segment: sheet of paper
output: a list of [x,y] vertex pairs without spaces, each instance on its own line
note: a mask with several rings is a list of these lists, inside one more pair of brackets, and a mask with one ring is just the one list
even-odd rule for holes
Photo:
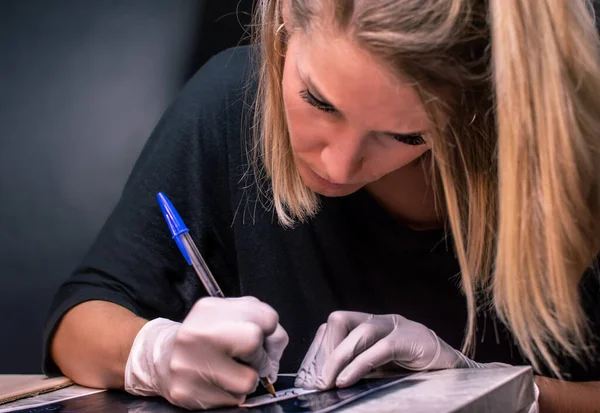
[[317,390],[308,390],[297,388],[291,388],[282,390],[276,392],[275,396],[268,394],[255,397],[247,399],[240,407],[256,407],[268,404],[276,403],[285,400],[295,398],[302,395],[313,393],[317,392]]
[[101,389],[93,389],[75,385],[73,385],[68,387],[34,397],[22,399],[12,402],[0,405],[0,413],[6,413],[18,410],[39,407],[62,401],[100,392],[105,391]]
[[[314,390],[307,390],[291,387],[294,380],[278,380],[275,386],[278,390],[275,397],[267,394],[249,398],[241,407],[246,408],[248,412],[257,413],[267,412],[272,413],[300,412],[307,413],[326,413],[374,392],[387,388],[408,379],[416,379],[420,373],[408,373],[400,376],[363,380],[349,388],[339,389],[333,389],[321,392]],[[243,410],[234,410],[238,413]],[[287,383],[289,388],[285,388]]]

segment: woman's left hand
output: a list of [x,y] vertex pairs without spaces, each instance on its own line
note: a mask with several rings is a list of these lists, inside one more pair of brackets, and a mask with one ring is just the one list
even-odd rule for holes
[[471,360],[439,338],[436,334],[424,325],[409,320],[399,315],[375,315],[356,312],[339,311],[331,314],[326,323],[320,327],[302,363],[295,382],[296,387],[324,389],[350,386],[369,373],[377,368],[390,363],[402,368],[415,371],[457,368],[481,368],[483,365]]
[[[300,367],[295,383],[296,387],[324,390],[334,387],[348,387],[379,367],[390,364],[413,371],[433,370],[455,368],[482,368],[508,365],[501,363],[490,363],[480,364],[468,358],[442,340],[430,329],[419,323],[411,321],[399,315],[375,315],[356,312],[338,311],[330,315],[326,324],[321,325]],[[527,411],[531,413],[538,413],[538,388],[532,382],[533,396],[534,400]]]

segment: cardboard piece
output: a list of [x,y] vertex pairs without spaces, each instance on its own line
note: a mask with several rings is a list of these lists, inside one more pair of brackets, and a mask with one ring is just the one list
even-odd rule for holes
[[71,380],[63,376],[51,378],[44,375],[0,375],[0,404],[2,404],[52,391],[60,389],[74,384]]

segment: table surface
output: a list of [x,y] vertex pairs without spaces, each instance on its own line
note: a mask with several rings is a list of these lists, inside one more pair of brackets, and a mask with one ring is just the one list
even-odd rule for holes
[[[378,412],[384,413],[399,412],[424,413],[428,412],[445,413],[468,413],[475,412],[498,413],[527,413],[533,400],[533,375],[530,367],[502,367],[485,369],[457,369],[420,373],[406,379],[388,388],[381,390],[336,410],[342,413],[355,413]],[[34,413],[51,411],[55,413],[66,412],[90,413],[95,412],[145,412],[180,413],[185,411],[170,405],[161,398],[142,398],[133,396],[124,392],[102,391],[102,392],[57,403],[50,406],[28,409],[27,412]],[[230,412],[274,412],[285,413],[280,409],[264,409],[260,410],[236,408],[226,410]],[[51,397],[50,395],[41,395],[31,399],[33,401]],[[11,405],[0,405],[0,412]]]

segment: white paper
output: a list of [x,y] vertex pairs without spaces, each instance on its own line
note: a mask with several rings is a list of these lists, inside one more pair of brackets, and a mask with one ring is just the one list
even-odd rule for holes
[[297,397],[305,394],[314,393],[318,390],[308,390],[300,388],[291,388],[282,390],[276,392],[275,396],[268,394],[255,397],[245,400],[247,401],[239,406],[243,407],[256,407],[281,401]]
[[[321,413],[325,413],[340,407],[352,401],[393,385],[410,378],[414,379],[422,373],[411,373],[400,376],[396,375],[384,374],[379,380],[375,380],[370,383],[357,384],[348,388],[329,391],[325,391],[323,395],[310,400],[304,399],[302,403],[306,405],[295,405],[293,411],[302,412]],[[299,388],[290,388],[277,391],[275,396],[267,394],[248,399],[241,407],[254,408],[284,401],[289,399],[293,399],[304,395],[321,392],[317,390],[307,390]]]

